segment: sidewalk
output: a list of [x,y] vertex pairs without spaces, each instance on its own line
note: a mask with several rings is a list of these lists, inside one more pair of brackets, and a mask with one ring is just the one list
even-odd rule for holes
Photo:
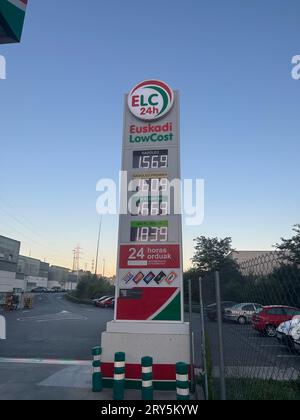
[[[66,361],[29,360],[27,361],[14,359],[10,361],[7,359],[0,359],[0,400],[105,400],[112,400],[112,389],[106,389],[100,393],[93,393],[91,390],[91,365],[90,361],[82,362],[73,361],[73,366],[71,361],[67,362],[71,365],[65,365]],[[176,400],[176,392],[166,392],[158,391],[154,393],[154,400]],[[127,390],[125,394],[125,400],[140,400],[140,391],[132,390]]]

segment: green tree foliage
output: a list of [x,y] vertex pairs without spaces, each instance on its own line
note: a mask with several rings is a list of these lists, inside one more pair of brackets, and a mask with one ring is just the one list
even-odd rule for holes
[[219,270],[223,297],[224,300],[238,300],[239,292],[242,288],[243,279],[239,271],[238,263],[230,256],[234,250],[232,247],[232,240],[229,236],[223,239],[213,238],[207,238],[203,236],[195,238],[195,253],[192,259],[193,268],[184,273],[184,289],[186,300],[188,295],[188,279],[192,279],[192,293],[193,301],[199,302],[199,277],[202,277],[203,295],[204,304],[215,303],[215,291],[214,272]]
[[252,275],[243,277],[244,285],[240,292],[241,300],[255,302],[265,305],[285,305],[300,308],[300,271],[296,266],[285,264],[278,267],[274,267],[272,272],[264,275]]
[[295,235],[290,239],[282,239],[282,243],[276,245],[278,253],[272,253],[246,262],[240,267],[231,255],[233,251],[230,237],[224,239],[200,237],[196,238],[195,254],[192,259],[193,268],[184,273],[184,290],[186,303],[188,296],[188,279],[192,279],[192,296],[194,302],[199,302],[199,279],[201,275],[203,290],[203,300],[206,305],[216,301],[214,275],[214,271],[219,271],[222,295],[222,300],[240,302],[255,302],[264,305],[285,305],[300,308],[300,225],[296,225],[294,229]]
[[90,274],[87,274],[81,278],[76,290],[76,297],[82,299],[93,299],[107,294],[112,295],[114,294],[114,286],[105,278]]
[[281,238],[281,242],[280,244],[276,244],[275,247],[280,254],[282,260],[286,262],[290,263],[296,266],[300,266],[300,224],[296,224],[298,225],[295,225],[293,230],[295,234],[291,239],[287,239]]
[[213,238],[207,238],[204,236],[199,236],[194,241],[196,242],[195,249],[195,253],[192,259],[193,266],[198,270],[202,272],[216,271],[220,271],[221,269],[230,268],[235,265],[235,261],[231,257],[231,255],[234,250],[231,245],[232,245],[232,240],[229,236],[223,239]]

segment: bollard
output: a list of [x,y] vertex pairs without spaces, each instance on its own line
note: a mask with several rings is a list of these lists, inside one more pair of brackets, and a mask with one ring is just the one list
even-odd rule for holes
[[125,353],[123,352],[119,352],[115,354],[114,369],[114,373],[113,394],[113,400],[122,400],[124,399],[125,377]]
[[189,400],[189,383],[188,370],[188,366],[185,362],[180,362],[176,364],[176,384],[177,400]]
[[92,388],[93,392],[101,392],[103,387],[102,377],[101,366],[101,357],[102,351],[101,347],[95,347],[92,349],[93,359],[93,367],[92,384]]
[[153,375],[152,371],[153,359],[150,357],[146,356],[141,359],[142,371],[142,400],[153,400]]

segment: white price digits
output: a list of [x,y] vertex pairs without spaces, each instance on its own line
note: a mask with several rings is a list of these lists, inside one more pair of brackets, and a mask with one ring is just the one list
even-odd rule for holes
[[150,227],[152,228],[147,227],[137,228],[137,242],[167,242],[168,238],[168,228],[166,227]]
[[147,193],[151,191],[152,193],[167,192],[168,190],[168,179],[166,178],[152,178],[150,179],[138,179],[138,191],[143,193]]
[[143,155],[145,156],[140,156],[139,161],[139,168],[148,169],[167,168],[168,166],[168,155],[160,155],[162,156],[154,155]]
[[[138,214],[142,215],[143,216],[149,216],[149,213],[152,217],[153,216],[164,215],[162,216],[168,215],[168,202],[164,202],[154,201],[151,202],[151,206],[149,203],[149,201],[145,201],[140,204],[138,210]],[[149,211],[149,207],[150,207],[150,211]]]

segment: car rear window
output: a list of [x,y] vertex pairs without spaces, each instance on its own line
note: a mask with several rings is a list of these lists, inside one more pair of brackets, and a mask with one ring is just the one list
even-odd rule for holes
[[295,309],[291,308],[286,308],[284,309],[286,314],[289,316],[293,316],[300,315],[300,310]]
[[255,309],[253,305],[247,305],[243,306],[242,310],[247,311],[254,311],[254,309]]
[[272,308],[268,310],[265,312],[269,315],[285,315],[285,313],[283,309],[281,308]]

